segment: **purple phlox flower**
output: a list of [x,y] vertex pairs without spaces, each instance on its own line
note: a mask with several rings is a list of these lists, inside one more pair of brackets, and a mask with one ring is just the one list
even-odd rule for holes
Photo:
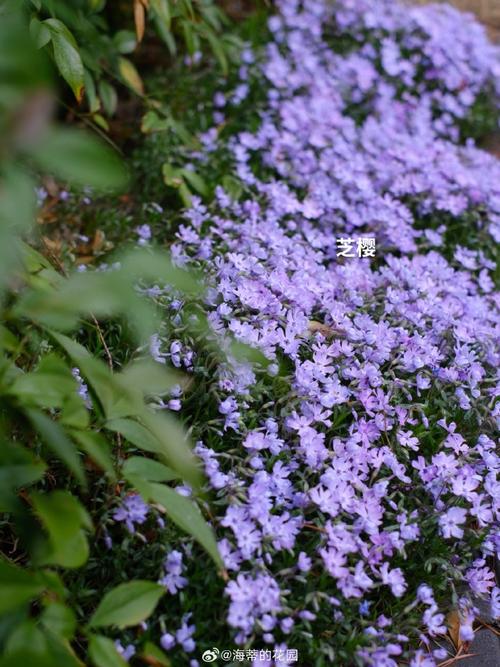
[[179,590],[183,588],[187,585],[188,581],[183,575],[182,577],[185,568],[183,562],[183,555],[180,551],[172,550],[167,556],[164,563],[165,574],[159,581],[160,584],[166,587],[171,594],[175,594]]
[[72,375],[76,379],[78,386],[78,394],[83,400],[87,408],[90,409],[92,408],[92,400],[90,396],[87,384],[84,381],[81,376],[79,368],[74,367],[71,371]]
[[454,537],[459,538],[463,537],[464,531],[461,527],[465,522],[467,516],[467,512],[465,509],[457,507],[452,507],[440,516],[438,520],[441,532],[444,538],[449,538]]
[[438,609],[436,605],[432,605],[424,612],[423,617],[423,621],[428,631],[431,636],[446,634],[447,630],[445,623],[444,625],[445,619],[444,614],[439,613]]
[[182,623],[180,628],[176,631],[175,635],[175,639],[177,644],[181,645],[183,650],[187,653],[192,653],[197,645],[192,637],[196,629],[194,624],[189,625],[189,621],[192,615],[190,612],[182,617]]
[[123,659],[127,662],[134,656],[136,652],[136,647],[132,644],[128,644],[125,648],[119,640],[116,640],[114,643],[117,650]]
[[113,517],[115,521],[125,522],[126,527],[130,533],[134,533],[136,524],[140,525],[145,522],[149,511],[149,507],[147,503],[145,503],[139,494],[130,494],[122,501],[122,505],[114,512]]
[[150,241],[152,237],[150,226],[148,224],[144,224],[136,228],[136,232],[139,238],[138,243],[140,245],[146,245],[148,241]]
[[163,649],[167,651],[174,647],[176,642],[175,636],[170,633],[166,632],[164,633],[163,633],[160,639],[160,644]]
[[298,556],[297,567],[301,572],[306,573],[310,570],[312,565],[312,561],[310,557],[306,553],[302,551]]
[[380,575],[383,583],[389,586],[393,594],[397,597],[401,597],[405,591],[407,587],[401,568],[395,568],[390,571],[388,563],[384,563],[380,569]]
[[479,596],[488,594],[495,584],[495,574],[490,568],[485,565],[485,559],[477,559],[473,564],[473,566],[465,573],[465,579],[474,593]]

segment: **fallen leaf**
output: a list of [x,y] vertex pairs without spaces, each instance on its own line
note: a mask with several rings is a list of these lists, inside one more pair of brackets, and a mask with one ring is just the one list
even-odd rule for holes
[[96,230],[92,243],[92,252],[95,253],[99,252],[100,249],[102,249],[105,239],[105,235],[103,234],[105,233],[100,230]]
[[310,333],[314,333],[318,332],[325,336],[331,336],[335,335],[340,336],[346,335],[344,331],[338,328],[333,327],[317,321],[311,320],[308,324],[308,329]]

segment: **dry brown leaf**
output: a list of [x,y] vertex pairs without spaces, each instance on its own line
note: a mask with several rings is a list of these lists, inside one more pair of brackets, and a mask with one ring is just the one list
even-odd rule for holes
[[75,264],[78,265],[86,265],[90,264],[95,260],[94,256],[80,256],[76,259]]
[[92,239],[91,249],[93,253],[97,253],[100,249],[101,250],[104,244],[105,238],[104,232],[100,230],[96,230],[93,240]]
[[463,643],[460,639],[460,618],[459,614],[457,610],[453,610],[447,614],[446,618],[446,622],[448,629],[448,633],[456,649],[459,651]]
[[62,243],[60,239],[52,239],[43,235],[42,239],[45,245],[49,250],[52,253],[56,256],[59,256],[62,248]]
[[346,333],[339,329],[314,320],[310,320],[308,324],[308,329],[310,333],[314,333],[318,332],[325,336],[342,335]]
[[134,0],[134,18],[137,40],[139,44],[142,40],[144,35],[145,27],[145,8],[143,3],[139,0]]
[[461,619],[460,614],[458,610],[454,609],[447,614],[446,618],[446,622],[448,630],[448,633],[456,649],[459,653],[463,650],[467,649],[470,643],[463,641],[460,637]]

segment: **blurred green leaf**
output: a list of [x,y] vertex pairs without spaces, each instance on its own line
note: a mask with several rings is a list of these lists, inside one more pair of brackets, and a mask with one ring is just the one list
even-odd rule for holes
[[142,450],[154,453],[161,453],[161,445],[152,433],[139,423],[131,419],[120,418],[111,420],[106,422],[105,428],[116,433],[119,433],[131,443],[135,445]]
[[27,486],[41,479],[46,469],[46,465],[43,461],[38,461],[30,451],[14,443],[2,442],[0,448],[0,512],[2,509],[2,503],[7,496],[12,490]]
[[147,664],[152,664],[156,667],[171,667],[171,662],[162,650],[151,642],[149,641],[145,643],[145,644],[142,650],[141,656]]
[[131,476],[137,476],[143,478],[148,481],[161,482],[170,481],[179,477],[175,472],[166,466],[152,459],[135,456],[127,459],[122,468],[123,475],[127,479]]
[[46,26],[40,21],[36,17],[32,17],[29,27],[31,36],[37,48],[42,48],[50,41],[51,37],[51,33],[48,27]]
[[225,191],[234,201],[238,201],[241,196],[243,192],[243,186],[240,180],[233,176],[226,174],[222,179],[222,185]]
[[168,118],[163,118],[158,115],[157,112],[150,110],[144,114],[141,124],[141,131],[144,133],[159,132],[167,130],[170,126],[170,122]]
[[69,640],[73,638],[77,625],[76,615],[72,609],[60,602],[54,601],[50,601],[40,616],[41,623],[48,629],[55,634],[65,639]]
[[15,566],[9,563],[2,557],[0,557],[0,588],[2,593],[0,596],[0,614],[11,611],[24,604],[41,594],[45,587],[43,583],[36,573],[32,573],[26,569]]
[[80,447],[103,471],[107,473],[111,481],[115,481],[116,477],[111,452],[111,448],[107,440],[101,434],[88,430],[82,431],[72,430],[72,436]]
[[167,393],[179,380],[181,375],[173,370],[166,366],[150,360],[143,360],[139,361],[133,361],[128,364],[118,376],[120,383],[131,390],[137,392],[142,396],[147,395],[161,395]]
[[114,114],[116,110],[118,101],[118,97],[115,88],[105,80],[101,80],[98,85],[98,90],[99,96],[102,102],[105,111],[110,117]]
[[203,36],[207,39],[214,54],[218,61],[222,71],[224,75],[228,75],[228,63],[225,51],[224,50],[223,44],[212,30],[207,27],[203,32]]
[[69,439],[64,430],[58,423],[43,413],[34,409],[23,406],[25,412],[34,427],[39,433],[46,446],[50,448],[75,476],[81,485],[85,487],[86,483],[85,476],[79,455],[73,442]]
[[90,519],[80,502],[70,493],[66,491],[58,490],[48,494],[32,493],[31,498],[34,509],[48,533],[49,537],[48,547],[43,549],[38,555],[37,561],[41,563],[61,565],[68,568],[77,568],[84,564],[88,557],[89,549],[87,540],[83,529],[91,530],[92,526]]
[[151,411],[144,411],[140,416],[141,421],[156,438],[160,444],[160,448],[158,452],[170,467],[176,470],[183,479],[191,484],[194,489],[199,489],[201,481],[201,476],[196,466],[196,461],[187,440],[185,431],[177,420],[163,413],[154,413]]
[[119,52],[123,54],[127,54],[133,52],[137,46],[137,42],[136,38],[135,33],[129,30],[119,30],[113,37],[113,42],[116,48]]
[[150,0],[150,7],[153,12],[157,18],[161,21],[164,26],[166,30],[170,30],[171,26],[171,14],[168,0]]
[[75,392],[66,395],[59,416],[59,422],[66,428],[84,429],[88,427],[90,422],[90,413],[81,396],[80,396]]
[[88,70],[85,70],[84,75],[84,80],[85,92],[88,102],[89,109],[92,114],[95,114],[99,110],[101,105],[99,99],[97,95],[96,89],[93,77]]
[[127,176],[124,166],[116,153],[100,140],[88,133],[79,130],[62,128],[48,132],[38,144],[33,152],[33,156],[41,167],[61,178],[81,186],[89,186],[99,190],[110,188],[115,189],[123,188],[127,182]]
[[82,663],[78,660],[66,640],[57,636],[47,629],[44,633],[32,618],[21,623],[9,637],[5,647],[4,657],[0,661],[0,667],[32,667],[83,667]]
[[101,361],[95,358],[81,345],[67,336],[50,330],[51,336],[65,351],[80,370],[98,399],[105,415],[109,418],[129,415],[134,412],[134,407],[130,405],[130,399],[117,382],[107,366]]
[[[222,568],[223,564],[222,560],[218,551],[216,540],[213,531],[208,525],[202,515],[198,507],[193,500],[181,495],[171,488],[162,484],[152,483],[147,486],[150,495],[145,500],[153,501],[161,505],[165,510],[167,516],[183,530],[194,537],[204,548],[218,566]],[[142,490],[140,495],[144,495],[144,490]]]
[[208,192],[207,186],[203,179],[195,172],[187,168],[183,168],[180,172],[189,183],[195,191],[196,190],[199,194],[206,196]]
[[136,625],[148,618],[155,608],[159,600],[166,591],[163,587],[153,582],[137,580],[119,585],[105,595],[90,620],[89,627],[115,626],[123,628]]
[[127,667],[127,663],[120,655],[117,650],[113,641],[106,637],[99,635],[91,635],[89,645],[89,656],[93,663],[97,667]]
[[30,227],[34,220],[36,200],[34,183],[30,177],[22,171],[13,167],[8,167],[1,172],[0,179],[0,294],[8,279],[12,275],[11,271],[19,261],[20,253],[17,241],[18,236],[23,233]]
[[43,357],[37,369],[31,372],[19,374],[8,390],[8,394],[13,395],[24,405],[48,408],[61,408],[69,395],[75,394],[76,399],[78,386],[66,363],[55,355],[50,354]]

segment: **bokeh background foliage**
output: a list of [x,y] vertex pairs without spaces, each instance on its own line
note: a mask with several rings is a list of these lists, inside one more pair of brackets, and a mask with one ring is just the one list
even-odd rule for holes
[[[37,185],[41,176],[49,173],[74,187],[109,193],[123,191],[130,177],[115,149],[92,133],[56,122],[62,106],[57,104],[53,86],[54,74],[65,80],[78,104],[87,104],[92,123],[108,128],[102,113],[113,115],[118,95],[111,81],[116,78],[142,96],[142,82],[133,64],[125,57],[143,37],[146,21],[153,24],[173,54],[180,37],[193,53],[205,39],[224,67],[225,57],[216,34],[223,21],[219,11],[210,3],[156,1],[135,3],[132,10],[135,32],[111,24],[125,16],[118,7],[106,15],[105,1],[80,1],[70,3],[37,1],[25,3],[0,3],[0,495],[2,550],[0,561],[0,665],[47,666],[93,664],[99,667],[112,667],[124,664],[112,641],[101,632],[108,627],[128,627],[146,619],[159,601],[165,589],[152,581],[131,580],[99,594],[100,603],[90,608],[76,601],[70,589],[79,583],[75,572],[86,565],[94,527],[89,511],[96,485],[107,485],[111,497],[132,488],[169,517],[169,521],[191,534],[212,559],[214,571],[222,568],[212,532],[194,500],[179,495],[168,486],[169,481],[183,479],[196,491],[201,481],[184,428],[164,413],[151,411],[147,396],[164,393],[178,380],[171,371],[144,359],[143,351],[158,322],[154,308],[138,295],[138,284],[168,284],[187,297],[197,298],[199,280],[171,266],[165,256],[134,248],[114,258],[111,271],[68,273],[62,264],[52,263],[36,249],[40,240],[34,227]],[[131,354],[118,366],[109,353],[101,328],[102,322],[120,322]],[[149,645],[148,651],[162,661],[159,649]]]

